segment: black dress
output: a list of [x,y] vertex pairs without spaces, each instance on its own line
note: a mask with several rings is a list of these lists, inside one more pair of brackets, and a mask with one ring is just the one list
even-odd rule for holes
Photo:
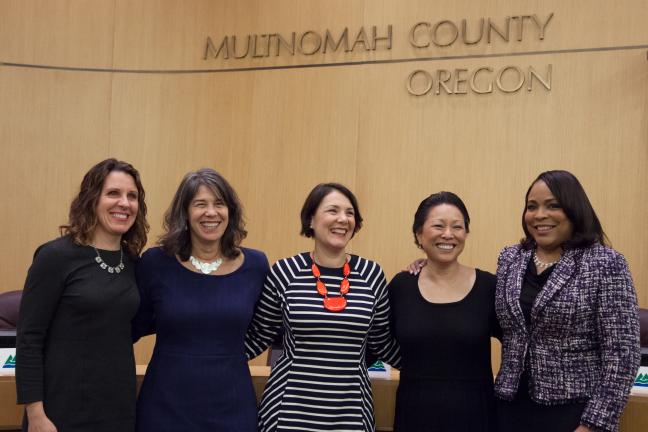
[[490,336],[499,333],[494,307],[495,275],[476,269],[476,280],[470,292],[460,301],[441,304],[431,303],[424,299],[419,290],[418,277],[405,272],[400,273],[390,282],[389,287],[393,330],[401,348],[402,358],[401,379],[397,393],[394,430],[398,432],[488,432],[495,431],[495,411],[490,349]]
[[[75,245],[68,235],[42,245],[36,252],[32,265],[28,273],[21,304],[17,336],[16,386],[19,405],[43,400],[45,413],[60,432],[126,432],[134,430],[136,388],[134,359],[131,336],[131,320],[137,311],[139,300],[134,273],[134,263],[124,252],[123,261],[126,268],[120,273],[111,273],[99,267],[93,247]],[[120,251],[100,251],[101,256],[109,266],[116,266],[120,259]]]

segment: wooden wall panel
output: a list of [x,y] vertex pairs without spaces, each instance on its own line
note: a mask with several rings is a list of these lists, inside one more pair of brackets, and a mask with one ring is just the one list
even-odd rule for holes
[[90,68],[110,68],[112,64],[114,29],[114,0],[69,0],[61,1],[39,0],[0,0],[0,62],[7,62],[54,66]]
[[[410,233],[413,213],[421,198],[445,188],[463,196],[473,217],[471,237],[462,258],[465,263],[494,271],[498,250],[521,237],[520,218],[525,190],[539,171],[555,168],[570,169],[581,179],[614,245],[629,259],[642,307],[648,307],[647,204],[643,198],[648,185],[648,11],[642,0],[580,3],[553,0],[528,2],[460,1],[440,5],[418,0],[350,1],[283,0],[266,2],[248,0],[98,1],[65,0],[57,2],[1,0],[0,11],[0,143],[9,163],[0,175],[8,204],[0,219],[8,246],[0,255],[0,292],[21,287],[35,246],[55,236],[56,226],[65,221],[69,202],[84,172],[95,162],[110,155],[130,161],[141,171],[148,197],[151,245],[160,233],[162,216],[184,172],[207,165],[222,171],[239,193],[247,212],[249,235],[245,245],[264,250],[271,261],[312,247],[310,240],[300,238],[298,213],[307,192],[319,181],[342,181],[357,192],[366,224],[351,245],[352,251],[378,260],[390,277],[418,254]],[[393,49],[308,56],[301,55],[224,61],[202,59],[205,38],[268,32],[340,31],[347,26],[352,38],[361,25],[393,26]],[[410,96],[405,89],[407,77],[412,71],[479,67],[532,66],[542,75],[549,63],[553,69],[552,89],[537,88],[514,93]],[[408,31],[416,22],[467,19],[474,24],[483,16],[501,24],[506,16],[537,13],[542,19],[554,12],[544,40],[539,42],[529,26],[522,42],[516,40],[420,49],[409,46]],[[451,58],[424,61],[209,73],[174,73],[183,70],[436,58]],[[137,346],[138,360],[147,358],[152,344],[150,339]],[[6,62],[36,64],[50,69],[7,66]],[[104,71],[51,69],[60,66],[71,68],[100,68]]]
[[0,255],[3,264],[0,268],[0,291],[22,289],[27,269],[37,246],[58,236],[58,226],[66,221],[70,202],[78,190],[82,177],[90,166],[108,156],[111,75],[81,73],[71,74],[61,71],[48,71],[2,67],[0,71],[0,119],[0,140],[5,167],[0,172],[0,182],[3,186],[3,210],[0,214],[0,224],[5,247]]

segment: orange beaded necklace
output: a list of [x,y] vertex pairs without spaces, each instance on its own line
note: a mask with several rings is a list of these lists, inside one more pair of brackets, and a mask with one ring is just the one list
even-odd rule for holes
[[313,252],[311,253],[312,265],[311,267],[313,275],[316,279],[316,284],[317,292],[324,297],[323,302],[324,308],[332,312],[338,312],[344,310],[347,304],[347,300],[344,296],[349,292],[350,284],[348,278],[350,274],[350,268],[348,258],[343,265],[343,278],[340,284],[340,297],[328,297],[328,291],[324,282],[320,280],[321,274],[320,270],[315,261]]

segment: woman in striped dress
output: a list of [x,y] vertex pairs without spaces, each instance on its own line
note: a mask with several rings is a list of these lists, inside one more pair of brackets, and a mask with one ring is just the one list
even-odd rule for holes
[[315,239],[313,250],[280,260],[272,266],[246,339],[247,354],[251,358],[260,354],[270,345],[282,326],[286,329],[283,337],[284,353],[273,369],[263,395],[259,415],[259,430],[263,432],[286,431],[375,431],[371,387],[364,360],[367,350],[396,367],[400,360],[397,346],[389,332],[389,307],[384,273],[377,263],[346,252],[346,246],[361,226],[362,220],[355,196],[342,184],[328,183],[316,186],[308,196],[301,211],[302,235]]

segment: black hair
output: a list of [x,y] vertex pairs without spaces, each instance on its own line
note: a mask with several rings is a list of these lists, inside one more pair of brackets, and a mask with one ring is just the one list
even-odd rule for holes
[[306,237],[312,237],[314,232],[311,226],[312,219],[323,199],[332,192],[336,191],[344,195],[350,202],[354,210],[355,225],[353,234],[357,233],[362,226],[363,219],[361,215],[356,197],[348,188],[341,184],[337,183],[321,183],[313,188],[307,197],[302,207],[300,215],[301,221],[301,229],[300,234]]
[[421,231],[431,209],[439,205],[444,204],[452,205],[458,208],[463,217],[466,233],[469,233],[470,218],[466,206],[459,196],[451,192],[443,191],[433,194],[424,199],[419,205],[415,214],[412,229],[414,236],[414,241],[417,246],[420,246],[418,242],[417,235]]
[[529,194],[533,186],[540,181],[544,182],[560,205],[573,227],[571,238],[564,243],[563,247],[567,248],[586,247],[596,244],[607,245],[609,242],[603,230],[600,222],[592,206],[582,185],[572,173],[562,170],[552,170],[541,173],[531,184],[526,192],[524,209],[522,215],[522,225],[525,237],[520,241],[524,248],[529,249],[535,246],[535,241],[527,228],[524,220]]

